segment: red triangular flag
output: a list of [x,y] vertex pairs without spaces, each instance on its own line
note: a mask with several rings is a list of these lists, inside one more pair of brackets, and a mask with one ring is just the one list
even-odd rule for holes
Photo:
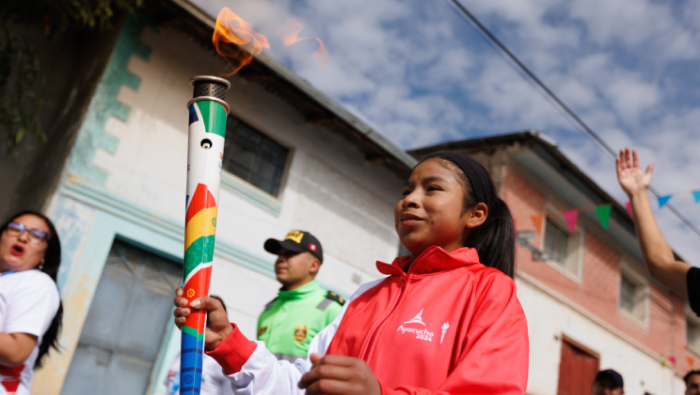
[[572,210],[568,210],[561,212],[564,217],[566,221],[570,231],[573,234],[575,231],[575,229],[577,221],[578,213],[579,213],[577,209],[570,209]]

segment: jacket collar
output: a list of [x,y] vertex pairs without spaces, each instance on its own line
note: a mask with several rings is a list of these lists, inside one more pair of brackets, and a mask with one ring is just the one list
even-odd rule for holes
[[279,292],[278,297],[285,300],[292,299],[298,299],[321,288],[317,281],[315,279],[300,287],[293,290],[284,290],[280,289]]
[[406,270],[410,260],[410,256],[398,257],[390,264],[378,261],[376,264],[378,270],[383,274],[390,275],[403,275],[404,273],[415,274],[426,274],[440,271],[479,263],[479,258],[475,248],[464,247],[448,253],[442,248],[437,246],[432,246],[426,250],[414,260]]

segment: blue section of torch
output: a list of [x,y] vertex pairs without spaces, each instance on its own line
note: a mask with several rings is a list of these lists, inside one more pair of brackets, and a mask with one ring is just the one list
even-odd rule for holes
[[189,108],[189,124],[191,124],[198,121],[198,119],[196,111],[194,107],[194,105],[190,105]]
[[192,395],[200,393],[202,375],[204,340],[197,341],[197,337],[183,332],[182,337],[181,363],[180,372],[180,395]]

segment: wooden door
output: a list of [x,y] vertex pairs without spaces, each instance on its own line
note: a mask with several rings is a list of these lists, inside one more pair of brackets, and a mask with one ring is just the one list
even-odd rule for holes
[[597,355],[584,347],[564,337],[562,340],[562,344],[558,388],[558,395],[590,395],[592,392],[592,385],[599,368],[599,359]]

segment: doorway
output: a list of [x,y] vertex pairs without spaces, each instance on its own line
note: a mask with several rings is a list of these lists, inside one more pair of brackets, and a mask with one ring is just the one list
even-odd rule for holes
[[562,342],[558,388],[557,395],[588,395],[592,394],[592,385],[597,373],[599,369],[599,358],[598,354],[579,344],[563,336]]
[[182,265],[115,239],[105,265],[62,390],[65,395],[101,394],[105,395],[144,394],[147,389],[155,361],[160,351],[162,341],[172,317],[172,303],[175,289],[181,283]]

